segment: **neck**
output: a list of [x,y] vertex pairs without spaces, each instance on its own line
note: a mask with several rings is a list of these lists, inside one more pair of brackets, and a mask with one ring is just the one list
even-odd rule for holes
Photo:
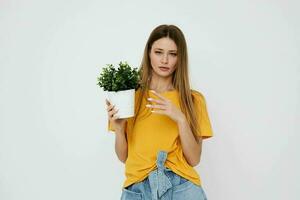
[[172,84],[172,76],[168,77],[164,77],[152,76],[149,87],[151,90],[155,90],[157,92],[163,92],[171,90],[175,89],[174,88],[174,86]]

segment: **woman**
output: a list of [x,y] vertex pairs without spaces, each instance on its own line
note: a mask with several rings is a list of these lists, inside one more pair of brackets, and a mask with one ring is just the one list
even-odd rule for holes
[[106,100],[108,116],[109,120],[108,129],[115,132],[115,150],[119,160],[125,163],[125,168],[126,180],[123,185],[121,198],[122,200],[149,199],[171,199],[175,200],[206,199],[205,193],[201,185],[200,177],[194,168],[200,161],[202,145],[202,140],[213,135],[204,97],[200,92],[190,89],[188,74],[188,58],[186,41],[182,32],[179,28],[173,25],[160,25],[152,31],[146,45],[140,69],[141,80],[135,94],[135,116],[132,118],[122,119],[118,119],[118,110]]

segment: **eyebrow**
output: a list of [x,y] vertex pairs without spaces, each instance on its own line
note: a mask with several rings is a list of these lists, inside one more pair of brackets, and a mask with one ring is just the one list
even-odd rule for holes
[[[154,48],[154,50],[162,50],[164,49],[158,48]],[[171,52],[177,52],[177,50],[168,50]]]

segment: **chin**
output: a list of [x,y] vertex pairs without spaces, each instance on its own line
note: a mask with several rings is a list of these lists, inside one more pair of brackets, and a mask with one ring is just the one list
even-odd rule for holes
[[166,73],[156,73],[157,75],[163,77],[167,77],[172,75],[172,73],[168,72]]
[[168,77],[168,76],[172,75],[173,72],[171,71],[164,72],[160,71],[160,69],[156,70],[153,70],[153,71],[156,75],[164,77]]

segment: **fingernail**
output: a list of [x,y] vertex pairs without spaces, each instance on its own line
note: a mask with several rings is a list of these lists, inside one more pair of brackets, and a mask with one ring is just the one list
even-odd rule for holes
[[146,107],[150,107],[152,105],[147,104]]
[[149,101],[153,100],[151,99],[153,98],[148,98]]

